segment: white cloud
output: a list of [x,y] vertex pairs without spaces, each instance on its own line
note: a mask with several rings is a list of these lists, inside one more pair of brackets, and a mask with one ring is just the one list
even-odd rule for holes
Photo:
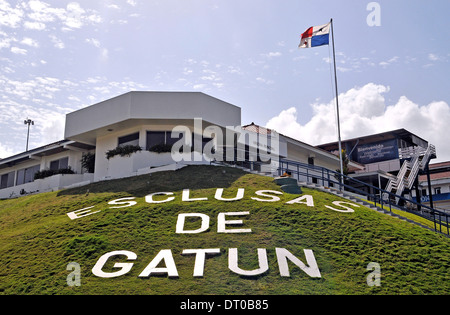
[[[30,149],[63,139],[65,118],[66,114],[83,107],[132,90],[146,90],[150,88],[125,77],[123,81],[112,81],[103,76],[89,77],[84,80],[61,79],[56,77],[43,76],[20,80],[16,80],[6,77],[4,70],[0,76],[0,89],[2,93],[0,100],[0,145],[0,158],[23,152],[25,148],[26,128],[24,130],[23,119],[28,117],[36,122],[30,133]],[[71,90],[70,94],[65,93]]]
[[399,58],[398,56],[395,56],[386,61],[382,61],[378,64],[384,68],[386,68],[394,63],[396,63],[397,62]]
[[262,54],[262,56],[263,56],[270,59],[271,58],[275,57],[279,57],[283,55],[282,54],[281,52],[268,52],[270,53]]
[[261,77],[257,77],[256,80],[257,82],[262,83],[269,85],[271,85],[275,83],[275,81],[268,79],[263,78]]
[[429,53],[428,55],[428,59],[431,61],[436,61],[440,60],[439,56],[435,55],[437,54]]
[[85,40],[87,41],[86,42],[93,45],[98,48],[99,46],[100,48],[100,41],[94,38],[89,38]]
[[25,54],[27,54],[27,50],[25,49],[20,48],[16,47],[11,47],[11,52],[15,54],[27,55]]
[[204,89],[206,86],[205,84],[195,84],[193,87],[193,89],[198,90]]
[[109,55],[109,50],[105,48],[103,48],[101,52],[101,56],[103,60],[104,60],[108,59]]
[[83,26],[84,22],[84,18],[83,16],[86,11],[77,3],[76,2],[72,2],[67,5],[67,14],[65,19],[64,24],[70,28],[80,28]]
[[24,23],[24,27],[27,29],[34,30],[42,30],[46,28],[46,25],[44,23],[38,22],[33,22],[27,21]]
[[53,35],[49,35],[50,38],[55,47],[59,49],[64,49],[65,47],[65,45],[60,39]]
[[6,0],[0,0],[0,26],[3,26],[13,28],[19,28],[22,24],[26,29],[37,30],[43,30],[46,28],[46,24],[56,22],[62,23],[62,29],[66,31],[80,28],[87,24],[93,24],[100,23],[102,20],[101,16],[94,10],[82,8],[78,2],[69,2],[64,9],[64,7],[53,7],[49,4],[45,2],[37,0],[31,0],[27,2],[21,2],[14,7],[12,7]]
[[[11,46],[11,42],[13,42],[16,40],[13,38],[9,37],[5,37],[1,39],[0,40],[0,49],[5,48],[9,48]],[[5,36],[7,36],[6,33]]]
[[17,5],[13,8],[8,2],[4,0],[0,0],[0,25],[8,27],[15,28],[19,27],[21,22],[24,15],[24,13],[22,9],[21,9],[19,5]]
[[[396,104],[390,105],[385,104],[384,94],[389,92],[389,87],[370,83],[362,87],[357,87],[341,94],[339,98],[340,114],[341,138],[348,139],[403,128],[423,138],[436,146],[439,160],[450,160],[450,148],[448,144],[448,139],[444,135],[448,134],[448,121],[450,121],[450,105],[443,101],[433,102],[424,106],[420,106],[404,96],[400,97]],[[297,109],[293,107],[282,111],[278,116],[274,117],[267,122],[266,127],[274,129],[281,133],[313,145],[337,141],[336,105],[334,99],[328,103],[312,103],[313,115],[310,120],[303,125],[297,121]]]
[[107,8],[118,10],[120,10],[120,7],[118,5],[114,4],[107,4]]
[[27,37],[25,37],[20,43],[28,46],[37,48],[39,45],[37,41],[31,38]]
[[0,159],[8,157],[14,155],[15,152],[14,152],[8,144],[4,144],[0,143]]
[[64,138],[65,120],[65,114],[50,111],[45,113],[40,117],[39,128],[39,132],[42,136],[40,139],[40,143],[36,143],[37,146],[41,146],[61,140]]

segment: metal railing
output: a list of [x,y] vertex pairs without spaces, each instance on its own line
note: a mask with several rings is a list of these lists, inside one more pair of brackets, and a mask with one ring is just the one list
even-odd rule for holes
[[433,222],[434,230],[445,235],[450,236],[450,214],[436,209],[386,190],[361,181],[346,175],[342,175],[338,172],[322,167],[285,159],[279,159],[279,161],[262,162],[258,161],[233,161],[211,162],[211,164],[231,165],[258,172],[274,175],[278,174],[280,176],[286,172],[296,179],[300,182],[319,184],[324,187],[332,188],[358,195],[360,199],[364,199],[387,211],[392,212],[392,208],[396,208],[409,213],[416,215]]
[[[395,195],[402,195],[405,188],[410,189],[413,185],[419,173],[419,170],[424,170],[428,163],[431,157],[436,154],[436,150],[434,145],[430,144],[426,149],[419,147],[410,147],[399,150],[399,156],[403,159],[405,159],[396,177],[390,179],[387,186],[385,190],[392,193],[395,189]],[[387,194],[383,196],[387,199]],[[396,203],[400,200],[396,198]]]
[[[450,214],[432,208],[428,206],[369,184],[348,176],[344,175],[341,182],[341,175],[339,172],[330,170],[325,168],[294,161],[284,160],[280,160],[278,174],[281,175],[286,172],[301,182],[318,184],[324,187],[335,188],[341,191],[349,192],[374,203],[374,205],[391,212],[393,207],[401,210],[424,218],[434,223],[434,230],[450,236]],[[392,202],[397,200],[400,201],[400,204]],[[385,196],[389,198],[382,198]]]

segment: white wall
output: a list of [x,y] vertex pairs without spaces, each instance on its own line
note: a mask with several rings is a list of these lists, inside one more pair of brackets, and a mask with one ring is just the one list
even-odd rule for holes
[[[28,192],[45,191],[49,191],[62,188],[63,187],[74,184],[78,181],[86,181],[89,175],[83,176],[86,171],[82,168],[81,161],[83,153],[82,151],[67,150],[59,153],[41,157],[35,156],[29,160],[4,169],[0,170],[0,176],[14,171],[14,186],[2,189],[0,189],[0,198],[8,198],[12,195],[17,197],[22,189]],[[17,179],[17,172],[20,170],[35,166],[39,166],[39,171],[50,169],[50,162],[68,157],[68,164],[70,167],[76,174],[67,174],[67,176],[51,177],[19,185],[16,185]],[[91,179],[93,181],[93,174]],[[82,175],[80,176],[74,176],[76,175]]]
[[[158,124],[143,124],[122,130],[110,132],[108,135],[97,138],[95,169],[95,181],[97,181],[114,178],[120,178],[137,174],[139,170],[151,167],[156,167],[175,163],[170,153],[158,153],[146,151],[146,143],[147,131],[172,131],[173,128],[181,124],[181,122],[174,120],[165,120],[164,124],[162,121]],[[107,160],[106,155],[107,151],[114,149],[118,146],[118,138],[124,136],[132,134],[139,132],[139,145],[143,150],[135,153],[128,157],[115,156]],[[210,162],[204,161],[194,161],[199,159],[192,156],[192,164],[204,164]],[[193,121],[191,125],[186,125],[192,133],[194,129]],[[205,124],[203,128],[207,126]]]
[[26,194],[42,193],[45,192],[61,190],[61,189],[79,185],[82,184],[88,184],[93,181],[94,174],[84,173],[86,174],[59,174],[48,177],[31,182],[16,186],[6,188],[0,190],[0,198],[3,199],[16,197],[20,197],[22,189]]
[[239,126],[241,122],[241,108],[202,93],[194,92],[130,92],[68,114],[66,115],[65,138],[95,145],[95,139],[108,134],[108,129],[119,130],[132,127],[137,120],[163,120],[191,120],[195,118],[200,118],[218,126]]

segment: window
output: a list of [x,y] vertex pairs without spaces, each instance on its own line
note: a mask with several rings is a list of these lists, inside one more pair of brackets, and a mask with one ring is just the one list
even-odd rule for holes
[[172,145],[183,137],[182,133],[178,138],[172,138],[171,135],[171,131],[147,131],[147,136],[146,149],[148,150],[153,147],[157,145],[168,145],[172,146]]
[[440,194],[441,194],[441,187],[435,187],[434,190],[434,194],[437,194],[435,195]]
[[[179,137],[172,138],[172,131],[147,131],[147,136],[146,149],[148,150],[153,147],[157,145],[167,145],[171,147],[174,144],[178,141],[183,138],[184,134],[180,133]],[[212,140],[212,138],[201,137],[202,145],[202,150],[208,142]],[[194,133],[191,133],[191,144],[193,150],[194,148]]]
[[424,196],[427,196],[427,189],[422,189],[422,194],[420,195]]
[[68,157],[66,157],[61,159],[53,161],[50,162],[50,170],[56,170],[63,169],[67,169],[69,165],[68,164]]
[[35,181],[34,180],[34,174],[40,170],[40,165],[36,165],[28,168],[22,169],[17,171],[17,174],[16,185],[19,185],[31,182]]
[[166,132],[164,131],[148,131],[147,134],[147,142],[146,146],[148,150],[149,149],[154,146],[157,145],[161,145],[165,144],[166,136]]
[[0,180],[0,189],[2,189],[14,186],[14,177],[15,173],[14,171],[9,173],[1,175]]
[[139,133],[140,132],[124,136],[118,138],[118,146],[133,145],[137,146],[138,144],[139,146]]

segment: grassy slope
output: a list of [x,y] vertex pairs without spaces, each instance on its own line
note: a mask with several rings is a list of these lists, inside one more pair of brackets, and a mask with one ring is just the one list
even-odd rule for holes
[[[283,194],[278,202],[259,202],[252,200],[255,191],[266,189],[281,190],[270,178],[245,173],[236,169],[216,167],[192,166],[173,172],[165,172],[125,179],[91,184],[87,195],[86,187],[59,192],[48,193],[11,200],[0,201],[0,293],[5,294],[450,294],[450,239],[416,226],[362,207],[356,209],[355,213],[340,213],[323,207],[340,198],[321,192],[305,189],[303,193],[313,195],[315,206],[309,207],[303,204],[285,204],[296,195]],[[105,279],[94,276],[90,270],[102,254],[115,250],[127,250],[135,252],[138,257],[130,273],[117,278]],[[303,249],[312,249],[323,278],[313,279],[291,263],[291,278],[281,278],[275,254],[275,247],[285,248],[304,262]],[[161,249],[171,249],[180,277],[172,280],[162,275],[139,279],[139,274]],[[241,277],[228,269],[228,248],[239,248],[239,267],[250,270],[257,267],[256,248],[266,248],[269,262],[269,271],[263,275],[251,278]],[[208,231],[198,234],[175,234],[175,227],[178,213],[200,212],[211,216],[211,226]],[[248,210],[251,215],[232,219],[244,219],[244,228],[252,228],[252,234],[217,234],[217,213]],[[182,249],[221,248],[221,254],[206,259],[204,278],[192,277],[195,256],[181,256]],[[65,281],[69,273],[65,268],[70,261],[80,263],[82,272],[81,287],[69,287]],[[366,268],[371,261],[381,265],[381,287],[369,287],[365,281],[369,273]],[[174,192],[176,199],[169,203],[149,204],[144,201],[146,194],[163,191]],[[213,197],[217,187],[222,188],[232,197],[238,188],[246,188],[243,200],[231,202],[217,201]],[[71,221],[65,213],[93,205],[101,212]],[[108,202],[114,199],[135,196],[138,205],[119,209],[110,209]],[[181,202],[181,191],[185,188],[191,189],[191,197],[208,197],[208,201]],[[111,262],[104,268],[113,271]]]

